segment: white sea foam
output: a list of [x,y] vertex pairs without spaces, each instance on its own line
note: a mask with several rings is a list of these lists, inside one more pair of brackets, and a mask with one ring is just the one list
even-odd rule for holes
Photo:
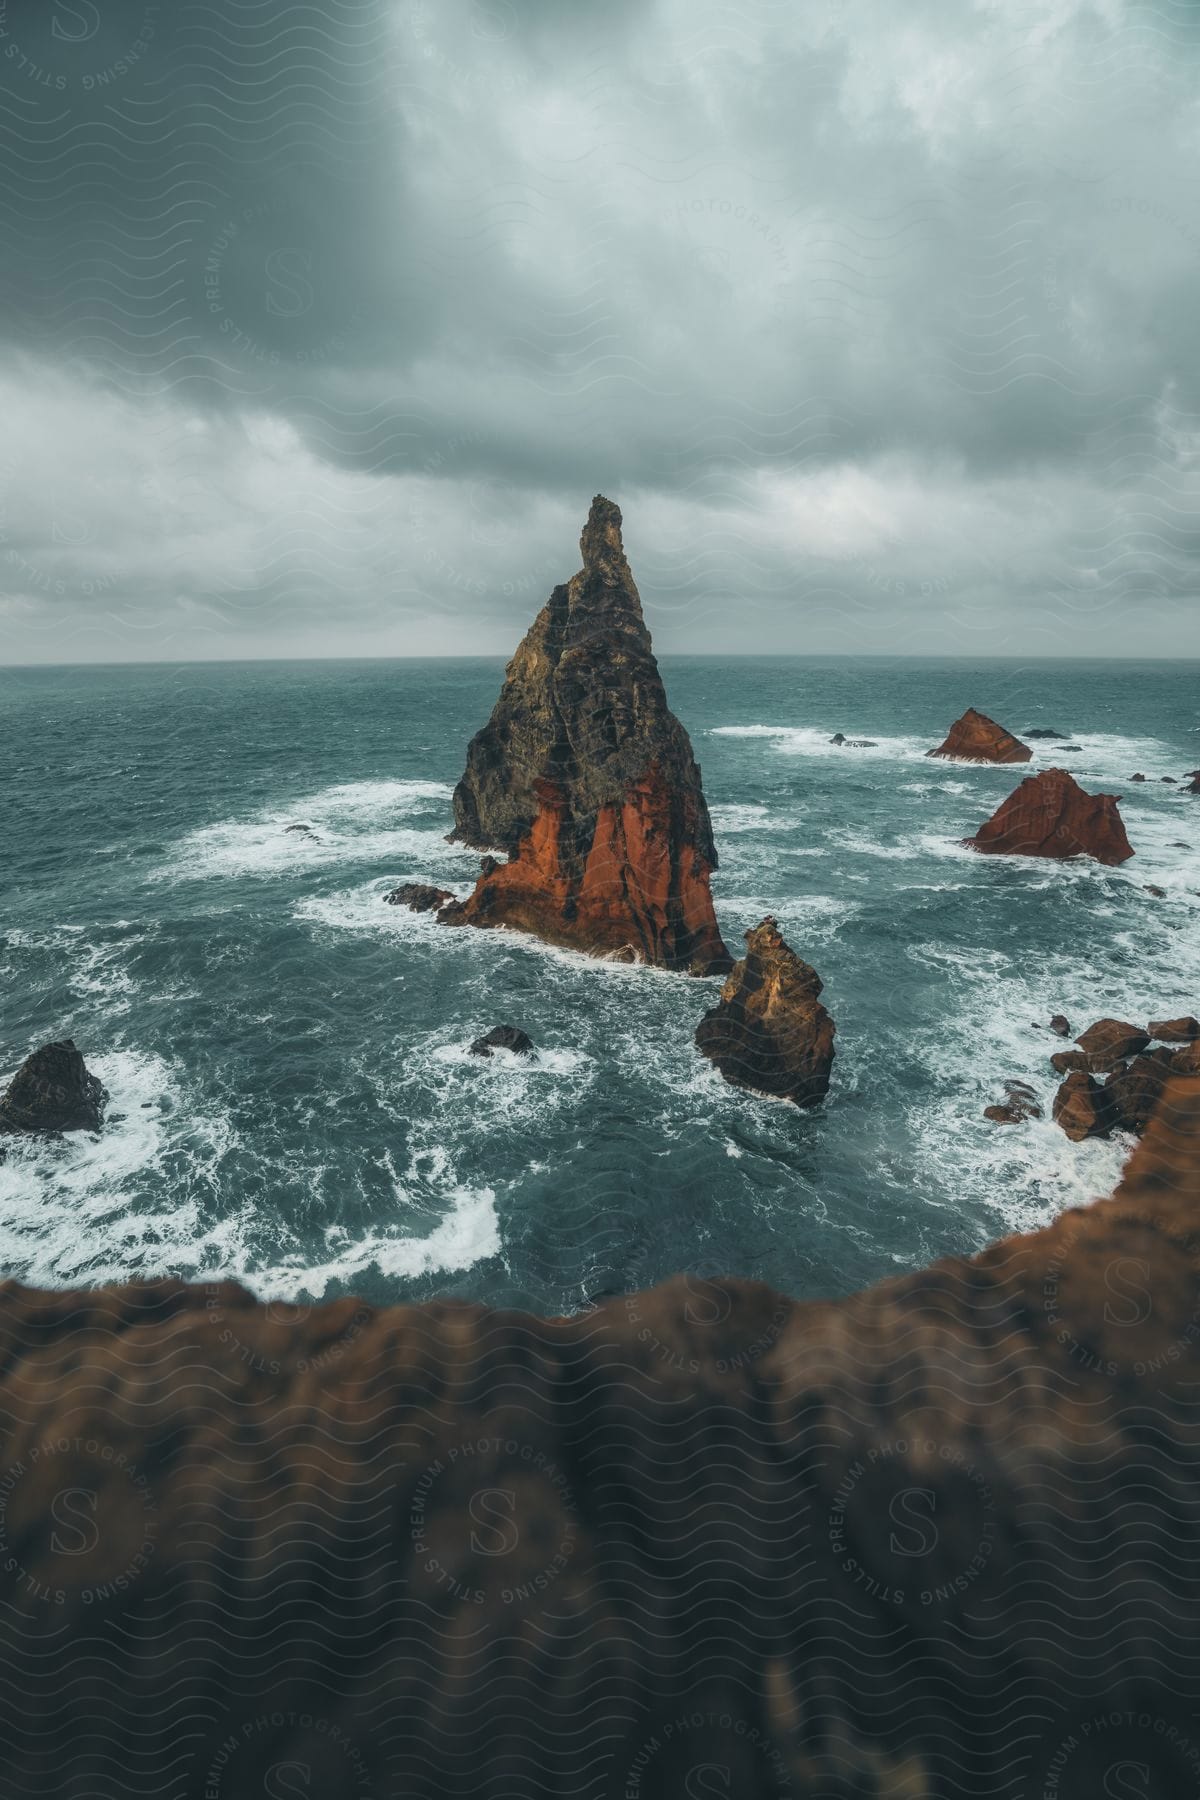
[[133,1274],[162,1272],[169,1267],[191,1267],[197,1209],[182,1193],[163,1209],[127,1210],[127,1191],[151,1171],[160,1170],[165,1152],[183,1129],[190,1157],[216,1158],[226,1146],[230,1129],[225,1119],[184,1109],[175,1074],[161,1058],[129,1049],[88,1055],[88,1064],[110,1093],[104,1129],[98,1134],[72,1132],[59,1138],[15,1137],[6,1141],[6,1160],[0,1164],[0,1266],[26,1280],[60,1283],[75,1280],[127,1279]]
[[[221,820],[191,832],[180,840],[172,857],[155,873],[158,879],[208,879],[216,877],[267,877],[354,860],[367,860],[423,869],[435,864],[478,864],[478,853],[445,843],[451,790],[443,784],[424,781],[367,781],[332,786],[286,805],[265,807],[248,817]],[[427,815],[432,822],[426,826],[399,822],[412,813]]]
[[382,1231],[371,1231],[327,1260],[306,1266],[281,1264],[242,1277],[258,1296],[294,1300],[304,1296],[319,1300],[333,1282],[351,1283],[373,1269],[388,1278],[410,1278],[427,1274],[459,1272],[500,1253],[501,1237],[493,1189],[456,1186],[449,1191],[449,1210],[427,1235],[392,1235]]
[[[826,727],[755,724],[714,727],[708,735],[766,740],[777,753],[790,757],[838,759],[844,763],[890,761],[922,763],[932,776],[934,771],[973,771],[985,780],[1007,781],[1011,787],[1026,775],[1047,767],[1065,767],[1086,787],[1091,780],[1130,794],[1130,778],[1135,771],[1147,775],[1147,789],[1167,774],[1178,779],[1189,765],[1171,745],[1160,738],[1112,733],[1081,733],[1066,740],[1080,749],[1070,751],[1058,740],[1031,740],[1032,761],[1027,764],[987,764],[955,758],[928,760],[928,752],[942,740],[933,729],[928,736],[875,734],[867,725],[850,732],[845,725]],[[831,740],[836,731],[874,741],[859,747],[833,744]],[[965,784],[946,784],[947,792],[971,792]]]
[[726,737],[770,740],[774,749],[785,756],[841,759],[848,763],[860,760],[871,761],[918,760],[932,747],[928,741],[912,736],[876,736],[867,730],[845,734],[873,740],[861,746],[836,745],[831,742],[834,732],[845,727],[825,728],[756,724],[754,725],[713,727],[709,735]]

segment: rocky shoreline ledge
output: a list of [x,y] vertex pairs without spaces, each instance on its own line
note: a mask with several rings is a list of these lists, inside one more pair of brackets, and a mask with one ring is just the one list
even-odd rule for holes
[[11,1678],[0,1690],[7,1788],[14,1793],[60,1792],[65,1746],[87,1791],[158,1794],[167,1765],[180,1796],[285,1793],[280,1770],[308,1772],[296,1791],[329,1794],[627,1794],[676,1800],[697,1766],[727,1771],[726,1793],[748,1796],[1096,1795],[1114,1764],[1138,1765],[1152,1796],[1192,1793],[1200,1754],[1189,1672],[1200,1659],[1200,1577],[1191,1475],[1200,1445],[1200,1078],[1174,1081],[1114,1196],[1037,1231],[836,1301],[798,1303],[757,1284],[685,1276],[570,1319],[542,1319],[450,1301],[380,1310],[350,1298],[314,1308],[258,1304],[237,1285],[169,1282],[66,1293],[0,1287],[0,1643]]

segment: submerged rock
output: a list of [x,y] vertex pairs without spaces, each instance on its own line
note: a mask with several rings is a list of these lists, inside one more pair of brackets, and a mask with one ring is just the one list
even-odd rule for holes
[[1043,1116],[1041,1107],[1037,1101],[1035,1090],[1028,1084],[1021,1081],[1011,1080],[1006,1083],[1007,1101],[1003,1104],[992,1105],[984,1109],[984,1117],[994,1122],[1009,1124],[1021,1123],[1030,1118],[1039,1119]]
[[699,974],[725,973],[732,963],[717,926],[708,882],[717,860],[700,774],[686,731],[670,711],[621,537],[621,512],[610,500],[595,498],[581,538],[583,569],[554,592],[514,654],[489,723],[471,740],[464,774],[454,791],[454,840],[483,849],[494,845],[508,851],[508,863],[487,863],[470,898],[445,908],[446,924],[515,928],[598,956],[633,946],[644,962]]
[[0,1100],[0,1135],[33,1132],[100,1131],[106,1094],[100,1080],[90,1073],[71,1038],[46,1044],[31,1054],[19,1068]]
[[828,1090],[834,1053],[835,1025],[819,999],[823,985],[818,974],[788,947],[770,916],[746,934],[747,955],[730,972],[717,1005],[703,1016],[694,1039],[700,1051],[715,1062],[725,1078],[733,1084],[809,1106],[819,1103]]
[[416,912],[435,911],[456,897],[450,890],[443,890],[432,885],[419,883],[405,883],[384,895],[384,902],[390,905],[404,906]]
[[1041,727],[1043,728],[1028,728],[1023,734],[1025,738],[1036,740],[1055,740],[1064,739],[1065,735],[1054,729]]
[[1086,793],[1066,770],[1050,769],[1026,778],[966,844],[982,853],[1066,859],[1088,854],[1106,866],[1117,866],[1134,855],[1116,804],[1119,796]]
[[973,708],[969,708],[951,728],[943,744],[928,752],[927,756],[1001,764],[1023,763],[1031,760],[1032,750],[1006,729]]
[[491,1029],[487,1034],[474,1040],[470,1046],[470,1054],[489,1058],[495,1049],[503,1049],[516,1054],[528,1054],[534,1050],[533,1041],[522,1029],[506,1024],[499,1024]]
[[847,738],[843,733],[839,732],[830,739],[831,744],[841,747],[877,747],[877,741],[873,740]]

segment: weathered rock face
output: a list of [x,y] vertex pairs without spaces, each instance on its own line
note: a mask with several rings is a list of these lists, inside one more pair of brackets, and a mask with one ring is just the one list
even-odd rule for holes
[[1185,778],[1187,782],[1187,786],[1184,791],[1191,794],[1200,795],[1200,770],[1196,770],[1189,773]]
[[1112,1096],[1089,1072],[1076,1071],[1069,1074],[1056,1094],[1053,1104],[1053,1117],[1069,1138],[1079,1142],[1090,1136],[1105,1136],[1116,1122],[1117,1114]]
[[690,1791],[755,1800],[1097,1800],[1105,1788],[1173,1800],[1195,1793],[1194,1669],[1200,1662],[1200,1592],[1188,1477],[1200,1452],[1200,1080],[1170,1088],[1115,1197],[1023,1235],[840,1300],[799,1304],[759,1284],[693,1276],[554,1320],[449,1301],[380,1310],[348,1298],[312,1309],[259,1305],[237,1285],[152,1284],[72,1293],[0,1287],[0,1643],[5,1792],[47,1800],[120,1792],[122,1800],[358,1796],[679,1800]]
[[71,1038],[45,1045],[31,1054],[18,1070],[0,1100],[0,1134],[100,1130],[106,1094],[99,1079],[88,1072],[82,1056]]
[[[1169,1080],[1200,1072],[1200,1035],[1192,1036],[1191,1027],[1195,1022],[1190,1016],[1151,1024],[1147,1029],[1109,1016],[1097,1021],[1077,1037],[1078,1050],[1056,1053],[1049,1058],[1056,1071],[1067,1076],[1054,1099],[1053,1116],[1068,1136],[1078,1140],[1092,1136],[1106,1136],[1116,1128],[1142,1134],[1153,1118]],[[1181,1043],[1184,1048],[1148,1048],[1153,1037]],[[1100,1084],[1096,1076],[1108,1077]]]
[[1032,751],[1006,729],[973,708],[969,708],[951,728],[943,744],[928,752],[927,756],[1003,764],[1021,763],[1031,761]]
[[1136,1055],[1128,1065],[1109,1075],[1104,1085],[1105,1092],[1114,1110],[1116,1126],[1141,1135],[1151,1122],[1173,1070],[1173,1054],[1169,1049],[1161,1048]]
[[981,853],[1066,859],[1087,854],[1107,866],[1118,866],[1134,854],[1117,808],[1118,795],[1088,795],[1066,770],[1050,769],[1026,778],[967,843]]
[[581,538],[583,568],[567,585],[556,588],[511,661],[492,718],[470,743],[465,772],[454,793],[455,841],[508,852],[508,863],[485,865],[473,895],[441,914],[446,923],[512,927],[598,956],[633,945],[644,962],[702,974],[724,973],[732,964],[714,917],[708,878],[717,860],[698,768],[685,730],[669,709],[621,537],[621,514],[614,504],[597,496]]
[[1150,1033],[1123,1020],[1107,1017],[1093,1023],[1074,1040],[1089,1059],[1089,1067],[1096,1072],[1107,1072],[1130,1056],[1134,1056],[1146,1048],[1150,1042]]
[[1187,1015],[1175,1019],[1163,1021],[1151,1021],[1147,1027],[1149,1037],[1163,1043],[1171,1042],[1189,1043],[1200,1036],[1200,1021],[1194,1015]]
[[717,1005],[702,1017],[694,1038],[700,1051],[714,1061],[729,1082],[811,1107],[827,1094],[834,1055],[835,1024],[818,999],[823,985],[817,973],[789,948],[770,917],[746,934],[747,954],[729,974]]

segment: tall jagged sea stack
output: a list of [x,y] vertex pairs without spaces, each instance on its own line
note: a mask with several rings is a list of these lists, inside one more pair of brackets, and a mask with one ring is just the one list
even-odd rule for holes
[[597,495],[581,537],[582,570],[555,590],[513,656],[491,718],[469,745],[466,769],[454,792],[455,841],[509,856],[505,864],[486,856],[473,894],[439,912],[443,923],[522,929],[555,944],[703,975],[726,973],[732,962],[716,923],[708,880],[718,861],[700,776],[687,733],[670,711],[622,541],[620,510]]

